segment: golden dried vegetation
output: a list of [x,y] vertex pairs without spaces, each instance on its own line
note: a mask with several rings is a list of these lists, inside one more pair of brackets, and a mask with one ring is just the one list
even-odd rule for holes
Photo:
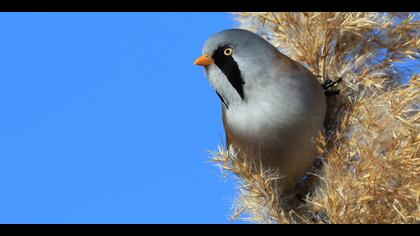
[[420,22],[417,14],[403,13],[236,13],[240,27],[256,32],[276,46],[281,52],[306,66],[323,82],[327,79],[334,80],[342,77],[342,81],[335,88],[340,90],[340,95],[328,97],[329,106],[325,132],[317,139],[323,165],[321,169],[311,174],[315,180],[309,188],[310,192],[299,206],[287,210],[282,204],[283,195],[276,185],[277,174],[252,167],[252,163],[237,158],[233,153],[222,148],[211,157],[225,170],[239,176],[239,193],[233,218],[240,217],[254,222],[265,223],[420,223],[420,159],[418,153],[420,137],[419,133],[420,81],[419,71],[420,43]]

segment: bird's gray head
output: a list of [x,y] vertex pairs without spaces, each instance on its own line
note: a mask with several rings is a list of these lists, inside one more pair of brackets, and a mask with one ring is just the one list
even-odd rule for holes
[[202,51],[203,55],[198,58],[194,64],[204,66],[206,71],[207,77],[220,98],[226,107],[235,104],[239,104],[245,102],[250,99],[247,91],[253,86],[257,86],[263,84],[267,74],[273,66],[273,62],[280,52],[277,49],[261,37],[247,30],[235,29],[230,29],[218,33],[210,37],[206,42]]

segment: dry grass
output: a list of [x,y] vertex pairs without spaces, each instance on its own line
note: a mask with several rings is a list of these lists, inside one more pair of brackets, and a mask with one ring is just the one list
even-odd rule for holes
[[[322,80],[342,78],[343,82],[339,84],[340,94],[329,98],[329,107],[325,132],[318,140],[320,150],[323,154],[321,158],[324,162],[323,168],[312,175],[314,180],[306,187],[311,190],[303,203],[291,210],[284,210],[282,203],[285,197],[276,186],[276,173],[256,169],[244,160],[238,160],[234,153],[221,149],[212,156],[225,170],[235,173],[240,179],[239,196],[233,218],[244,217],[251,221],[263,223],[420,223],[420,158],[418,154],[420,135],[419,136],[420,76],[408,68],[395,67],[396,63],[406,60],[411,60],[419,71],[420,23],[413,14],[403,13],[239,13],[237,19],[240,23],[240,27],[259,33],[285,54],[303,64]],[[408,82],[403,80],[410,77]]]

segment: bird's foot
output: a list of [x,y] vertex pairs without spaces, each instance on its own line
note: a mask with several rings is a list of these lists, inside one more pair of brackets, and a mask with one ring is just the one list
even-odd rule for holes
[[[339,95],[340,91],[340,90],[337,89],[333,90],[331,88],[343,80],[342,79],[341,77],[334,81],[333,81],[327,78],[322,85],[321,85],[324,91],[324,93],[326,96],[330,96]],[[315,77],[321,77],[319,75]]]

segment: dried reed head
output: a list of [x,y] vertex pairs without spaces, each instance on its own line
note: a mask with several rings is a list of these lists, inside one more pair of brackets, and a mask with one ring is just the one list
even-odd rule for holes
[[238,160],[234,154],[222,149],[214,155],[213,160],[220,163],[223,168],[236,174],[240,179],[240,196],[238,200],[236,217],[246,212],[250,221],[265,223],[420,223],[420,162],[418,154],[419,142],[419,94],[420,74],[395,64],[409,60],[419,69],[420,43],[420,22],[417,14],[401,13],[238,13],[237,18],[241,27],[259,33],[288,56],[304,65],[320,78],[320,82],[329,79],[343,78],[343,82],[337,86],[340,91],[340,95],[329,98],[325,134],[318,139],[318,145],[325,163],[321,172],[315,174],[319,181],[304,203],[291,210],[286,210],[282,204],[283,195],[275,183],[278,176],[274,173],[267,171],[256,171],[244,160]]

